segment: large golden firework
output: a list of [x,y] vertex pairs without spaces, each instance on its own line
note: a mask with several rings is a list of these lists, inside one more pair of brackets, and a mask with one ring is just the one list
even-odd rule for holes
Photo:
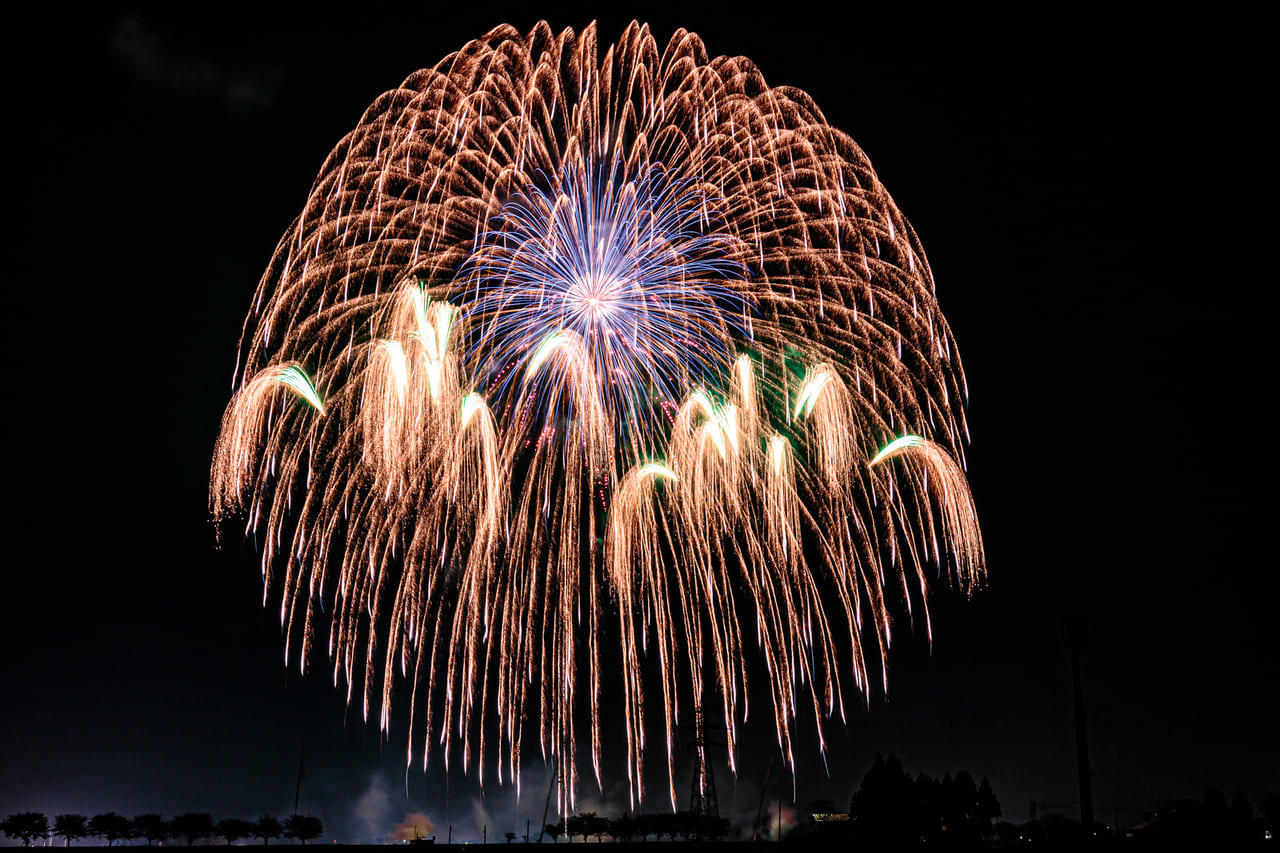
[[847,679],[865,697],[871,669],[883,681],[892,600],[921,613],[929,575],[938,573],[969,590],[983,577],[982,541],[963,471],[965,380],[921,245],[854,141],[830,126],[804,91],[770,87],[747,58],[710,57],[698,36],[679,30],[661,52],[646,26],[632,23],[617,44],[600,51],[594,26],[556,34],[543,22],[526,35],[501,26],[381,96],[332,152],[259,285],[241,342],[241,362],[213,462],[210,505],[217,520],[240,513],[260,538],[266,591],[279,589],[288,662],[294,642],[304,669],[317,642],[327,648],[335,679],[389,730],[395,690],[406,691],[410,752],[461,754],[464,765],[517,784],[527,734],[562,771],[561,808],[574,808],[580,727],[588,727],[594,776],[601,782],[601,671],[619,666],[631,798],[643,797],[646,710],[660,708],[669,793],[675,805],[673,736],[681,712],[715,708],[726,729],[731,766],[748,709],[747,658],[757,654],[784,758],[793,765],[793,730],[802,708],[811,708],[821,742],[824,721],[844,712]]

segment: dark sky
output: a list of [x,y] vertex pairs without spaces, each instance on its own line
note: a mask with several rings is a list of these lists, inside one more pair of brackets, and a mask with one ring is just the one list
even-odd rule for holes
[[[1064,614],[1083,611],[1090,631],[1084,666],[1098,815],[1130,822],[1141,807],[1216,785],[1257,796],[1280,788],[1280,746],[1267,696],[1277,684],[1271,418],[1261,410],[1275,390],[1263,296],[1275,285],[1254,194],[1263,193],[1260,69],[1249,20],[1027,19],[833,16],[789,3],[761,15],[637,5],[600,20],[601,42],[612,42],[631,17],[649,21],[662,44],[679,25],[701,34],[711,53],[750,56],[772,84],[800,86],[864,149],[925,245],[970,380],[970,477],[988,549],[989,585],[970,601],[939,586],[934,602],[935,645],[906,637],[891,653],[890,685],[831,732],[826,774],[809,736],[793,792],[801,805],[824,796],[844,805],[877,751],[897,753],[908,770],[989,777],[1009,819],[1026,820],[1033,799],[1072,813],[1077,796]],[[273,607],[263,608],[257,561],[233,534],[219,551],[207,512],[208,462],[229,389],[240,329],[257,281],[328,151],[377,95],[504,20],[526,30],[540,15],[479,4],[382,14],[348,4],[340,19],[314,8],[296,17],[215,13],[170,18],[130,12],[17,22],[29,59],[9,64],[8,173],[18,230],[10,223],[9,549],[0,590],[0,811],[287,813],[300,749],[310,770],[301,799],[341,839],[377,838],[412,810],[466,837],[518,828],[541,815],[547,770],[529,760],[521,799],[442,769],[404,771],[404,731],[383,743],[324,679],[287,672]],[[720,768],[722,812],[753,812],[772,749],[772,721],[753,718],[736,785]],[[583,784],[586,807],[618,808],[620,763],[602,796]],[[580,27],[599,14],[557,5],[551,25]]]

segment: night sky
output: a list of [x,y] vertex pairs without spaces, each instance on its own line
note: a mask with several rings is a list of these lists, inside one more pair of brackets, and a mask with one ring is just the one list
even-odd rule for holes
[[[799,773],[769,796],[846,804],[876,752],[897,753],[908,771],[988,776],[1009,820],[1028,820],[1032,800],[1078,814],[1069,662],[1061,628],[1065,614],[1083,611],[1089,627],[1083,667],[1098,818],[1132,824],[1143,808],[1214,785],[1256,797],[1280,789],[1280,744],[1267,698],[1277,681],[1272,418],[1262,410],[1276,390],[1263,296],[1276,282],[1266,254],[1273,244],[1252,196],[1264,193],[1261,70],[1248,21],[960,18],[831,16],[791,3],[764,15],[621,4],[623,11],[503,9],[484,3],[377,14],[348,3],[340,19],[314,8],[295,18],[226,12],[168,17],[129,12],[16,21],[11,36],[28,47],[25,63],[8,56],[8,173],[18,226],[9,225],[8,549],[0,592],[0,812],[212,812],[216,818],[290,812],[300,750],[308,768],[300,803],[341,840],[380,839],[409,812],[421,812],[459,840],[540,820],[548,770],[528,755],[522,796],[434,766],[405,772],[403,724],[384,742],[326,679],[285,669],[276,607],[264,607],[257,559],[232,528],[220,550],[207,509],[209,463],[254,287],[328,152],[376,96],[501,22],[581,27],[598,17],[602,45],[614,41],[631,18],[649,22],[661,46],[680,25],[702,35],[710,53],[751,57],[771,84],[798,86],[860,144],[924,244],[970,381],[970,479],[986,542],[990,582],[971,600],[938,584],[933,598],[934,646],[900,628],[890,659],[890,690],[848,702],[848,726],[833,725],[825,767],[803,716]],[[717,759],[722,814],[752,814],[774,746],[772,720],[761,714],[749,722],[736,785]],[[607,766],[604,794],[583,776],[583,808],[626,809],[624,765]],[[650,784],[651,807],[664,807],[662,787]],[[689,767],[676,783],[686,799]]]

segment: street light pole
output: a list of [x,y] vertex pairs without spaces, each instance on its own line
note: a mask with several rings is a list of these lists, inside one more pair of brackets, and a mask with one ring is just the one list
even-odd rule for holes
[[1087,737],[1087,718],[1082,689],[1081,650],[1086,644],[1085,621],[1082,612],[1068,615],[1065,624],[1066,641],[1070,652],[1074,700],[1075,729],[1080,798],[1081,818],[1086,840],[1091,838],[1093,831],[1093,808],[1091,782],[1091,771],[1088,758]]

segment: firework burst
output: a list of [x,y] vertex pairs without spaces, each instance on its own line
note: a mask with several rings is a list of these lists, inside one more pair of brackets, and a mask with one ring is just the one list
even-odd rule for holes
[[[573,809],[583,726],[596,782],[601,781],[601,671],[621,661],[623,719],[633,801],[642,796],[647,735],[663,733],[668,793],[675,804],[673,735],[681,715],[706,708],[725,724],[731,765],[750,697],[766,697],[786,761],[792,764],[795,721],[810,707],[817,730],[884,674],[894,600],[927,627],[926,580],[939,573],[969,591],[983,576],[982,543],[963,470],[965,380],[921,245],[859,148],[795,88],[770,88],[750,60],[709,56],[698,37],[680,30],[661,51],[645,26],[634,24],[602,52],[593,27],[556,34],[541,23],[526,35],[502,26],[380,97],[332,152],[261,281],[245,326],[235,386],[213,461],[210,504],[217,520],[239,515],[259,535],[266,592],[279,590],[287,656],[308,667],[315,645],[326,648],[334,682],[389,730],[395,690],[404,691],[411,761],[437,753],[517,785],[528,738],[561,769],[561,808]],[[749,694],[745,659],[762,660],[765,683]]]

